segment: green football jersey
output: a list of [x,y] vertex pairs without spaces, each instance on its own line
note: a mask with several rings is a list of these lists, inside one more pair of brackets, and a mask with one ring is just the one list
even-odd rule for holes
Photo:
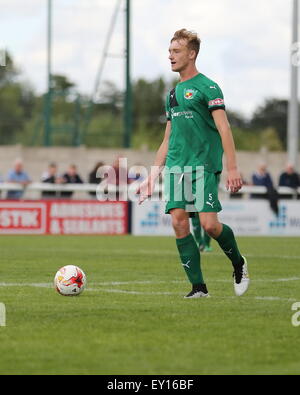
[[172,173],[183,172],[184,166],[192,166],[194,170],[198,166],[204,166],[205,171],[216,173],[222,171],[222,165],[223,149],[220,135],[215,125],[211,112],[215,109],[225,109],[223,93],[217,84],[200,73],[194,77],[186,81],[178,83],[176,87],[167,95],[166,106],[166,111],[167,119],[171,121],[171,132],[167,157],[166,164]]

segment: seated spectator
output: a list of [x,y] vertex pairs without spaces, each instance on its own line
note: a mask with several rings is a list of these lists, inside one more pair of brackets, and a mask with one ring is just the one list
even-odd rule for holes
[[264,186],[268,188],[271,187],[273,187],[273,183],[271,175],[267,172],[267,168],[266,164],[263,163],[258,166],[258,168],[257,172],[253,173],[252,177],[252,181],[253,185],[258,186]]
[[277,216],[279,211],[278,204],[278,194],[276,190],[274,188],[272,179],[271,175],[267,172],[267,167],[265,163],[259,165],[257,172],[252,175],[252,179],[253,185],[258,186],[265,186],[267,190],[266,194],[252,194],[251,197],[254,198],[264,198],[269,200],[270,206],[273,212],[274,212]]
[[[48,169],[42,176],[41,180],[43,183],[56,184],[60,184],[64,182],[63,178],[58,176],[57,171],[57,166],[55,163],[51,163],[50,165],[49,163]],[[47,191],[43,191],[42,194],[42,198],[46,198],[44,199],[51,198],[60,197],[60,192],[54,191],[49,191],[51,190]]]
[[[279,187],[288,187],[297,190],[298,187],[300,187],[300,178],[299,173],[295,172],[294,167],[293,165],[288,163],[284,172],[280,175],[279,182]],[[284,194],[286,195],[281,195],[281,198],[285,199],[289,199],[293,198],[293,195],[289,194]]]
[[136,181],[142,182],[145,178],[145,173],[146,169],[141,165],[139,164],[137,164],[130,168],[130,169],[128,173],[128,183],[130,184]]
[[[104,164],[103,162],[98,162],[94,168],[89,174],[89,183],[92,184],[99,184],[101,183],[103,179],[98,177],[97,176],[98,169],[105,165]],[[96,192],[89,192],[90,196],[95,197],[96,197]]]
[[111,167],[112,172],[111,170],[110,174],[108,174],[107,179],[107,183],[110,184],[118,186],[123,185],[127,185],[128,183],[128,171],[126,165],[126,158],[122,157],[123,156],[118,156],[113,163]]
[[108,185],[112,185],[116,186],[117,190],[112,193],[108,199],[112,200],[116,199],[117,201],[122,200],[123,200],[123,196],[122,189],[126,186],[128,185],[128,172],[126,158],[122,157],[123,156],[118,156],[110,167],[110,170],[107,175],[106,181]]
[[[23,169],[23,161],[20,159],[18,159],[14,162],[14,166],[12,170],[10,170],[7,176],[7,182],[9,183],[13,183],[23,186],[21,187],[26,187],[27,185],[31,183],[31,181],[28,175]],[[24,193],[24,190],[9,190],[7,193],[7,199],[21,199]]]
[[[74,165],[70,165],[70,166],[67,172],[63,175],[62,180],[63,178],[62,183],[65,184],[83,184],[83,181],[77,172],[77,167]],[[73,192],[66,191],[61,193],[61,197],[67,198],[71,198],[73,194]]]
[[298,173],[297,172],[296,173],[292,164],[287,164],[285,171],[280,175],[279,182],[279,186],[283,186],[288,187],[295,189],[299,187],[300,187],[300,177]]

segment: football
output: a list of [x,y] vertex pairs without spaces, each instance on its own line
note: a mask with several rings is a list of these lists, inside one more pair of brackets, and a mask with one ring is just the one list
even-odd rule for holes
[[56,289],[58,293],[64,296],[77,296],[83,292],[85,288],[86,284],[86,275],[79,267],[71,265],[62,267],[55,275],[54,284]]

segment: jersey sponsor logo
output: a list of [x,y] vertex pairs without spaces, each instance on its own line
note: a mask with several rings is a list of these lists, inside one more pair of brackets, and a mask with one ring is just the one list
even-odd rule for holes
[[210,107],[213,106],[219,106],[224,105],[224,100],[220,98],[215,99],[208,102],[210,103],[208,103]]
[[187,119],[192,119],[193,117],[193,112],[191,111],[173,112],[175,111],[172,109],[171,108],[171,113],[172,119],[175,118],[184,116]]
[[192,89],[185,89],[184,92],[184,98],[188,100],[190,100],[194,98],[196,96],[197,92],[196,90]]

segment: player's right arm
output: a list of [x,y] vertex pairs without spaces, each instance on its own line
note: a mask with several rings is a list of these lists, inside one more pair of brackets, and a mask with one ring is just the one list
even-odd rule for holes
[[168,120],[165,131],[164,138],[157,152],[154,164],[151,168],[151,171],[148,177],[141,184],[136,192],[136,193],[140,195],[139,200],[139,204],[141,204],[148,198],[153,194],[156,179],[160,175],[164,168],[168,151],[169,145],[169,140],[171,132],[171,121]]

